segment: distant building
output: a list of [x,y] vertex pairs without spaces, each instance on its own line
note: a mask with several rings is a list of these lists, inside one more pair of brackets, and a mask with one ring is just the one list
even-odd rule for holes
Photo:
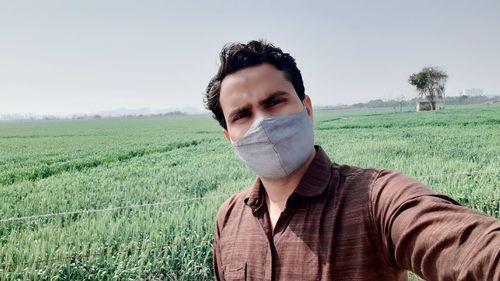
[[464,89],[458,94],[463,96],[463,95],[472,97],[483,96],[484,94],[484,90],[481,88],[467,88],[469,89]]
[[431,102],[427,101],[419,101],[418,103],[417,101],[416,110],[417,112],[422,111],[430,111],[432,110],[432,106]]
[[417,112],[422,111],[431,111],[434,106],[434,109],[443,109],[444,107],[444,103],[441,101],[436,101],[432,102],[428,101],[417,101],[416,106],[416,110]]

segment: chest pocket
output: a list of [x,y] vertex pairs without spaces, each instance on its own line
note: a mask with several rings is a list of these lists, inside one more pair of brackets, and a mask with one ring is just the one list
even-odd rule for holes
[[239,263],[237,264],[229,264],[224,267],[224,279],[227,281],[247,281],[246,277],[247,265],[246,263]]

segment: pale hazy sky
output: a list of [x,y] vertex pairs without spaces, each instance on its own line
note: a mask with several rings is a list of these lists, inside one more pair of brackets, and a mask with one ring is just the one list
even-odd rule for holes
[[307,92],[315,105],[361,102],[376,98],[384,99],[415,95],[415,91],[407,82],[408,75],[427,65],[442,66],[448,73],[447,95],[455,95],[463,88],[483,88],[487,94],[500,94],[500,1],[333,1],[130,1],[118,0],[44,1],[0,0],[0,114],[21,113],[50,114],[91,113],[109,109],[124,108],[134,109],[147,107],[153,109],[179,107],[202,107],[202,94],[210,78],[217,69],[219,52],[224,43],[262,38],[274,43],[295,57],[302,72]]

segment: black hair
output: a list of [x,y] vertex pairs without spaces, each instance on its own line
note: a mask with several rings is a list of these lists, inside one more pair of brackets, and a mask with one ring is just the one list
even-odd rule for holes
[[222,80],[228,75],[244,68],[265,63],[270,63],[279,70],[284,72],[286,79],[291,82],[300,100],[303,101],[305,97],[305,89],[300,71],[297,67],[295,60],[290,54],[284,52],[279,48],[263,40],[253,40],[245,44],[241,43],[229,43],[224,46],[220,53],[220,65],[216,75],[210,81],[206,89],[204,96],[204,102],[205,108],[211,111],[213,116],[225,130],[227,126],[219,100]]

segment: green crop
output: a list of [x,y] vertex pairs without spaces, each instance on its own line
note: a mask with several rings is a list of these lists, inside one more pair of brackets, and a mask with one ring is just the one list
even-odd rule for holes
[[[215,121],[206,115],[144,118],[111,118],[107,119],[12,122],[0,122],[0,280],[123,280],[127,279],[212,280],[211,254],[214,219],[219,205],[231,194],[249,185],[253,181],[254,175],[239,162]],[[500,195],[497,190],[500,174],[500,108],[492,106],[449,109],[432,112],[409,112],[395,113],[391,110],[367,110],[321,111],[315,113],[315,139],[335,162],[365,167],[397,169],[420,180],[437,192],[449,195],[464,205],[495,217],[500,218]]]

